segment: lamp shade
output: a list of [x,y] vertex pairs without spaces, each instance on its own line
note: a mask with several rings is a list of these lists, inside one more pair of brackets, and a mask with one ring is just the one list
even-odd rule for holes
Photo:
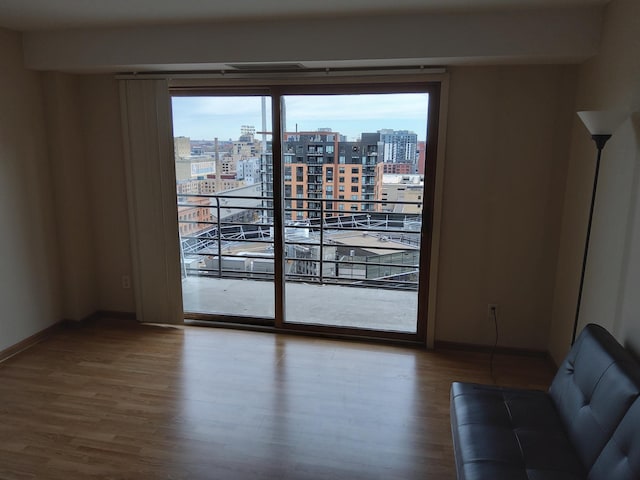
[[610,110],[606,111],[584,111],[576,112],[592,136],[593,135],[611,135],[624,121],[628,117],[628,112],[621,110]]

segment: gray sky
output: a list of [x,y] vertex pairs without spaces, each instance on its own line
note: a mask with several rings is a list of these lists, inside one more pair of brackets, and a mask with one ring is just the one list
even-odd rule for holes
[[[428,94],[369,94],[363,95],[298,95],[285,97],[287,126],[287,131],[307,131],[322,128],[329,128],[347,136],[349,140],[353,140],[363,132],[374,132],[381,129],[408,130],[416,132],[419,140],[425,140],[426,134],[427,108]],[[240,125],[254,125],[257,131],[262,131],[261,108],[261,97],[174,97],[172,102],[174,122],[174,135],[211,140],[216,136],[221,140],[236,139],[240,136]],[[267,98],[267,131],[271,131],[270,112],[270,98]]]

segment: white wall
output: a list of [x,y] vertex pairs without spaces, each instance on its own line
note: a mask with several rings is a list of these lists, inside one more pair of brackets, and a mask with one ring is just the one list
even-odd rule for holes
[[[603,152],[581,312],[580,328],[590,322],[601,324],[612,331],[618,339],[640,353],[640,239],[640,152],[638,142],[640,134],[640,119],[637,112],[613,135]],[[613,0],[606,9],[601,44],[598,55],[580,67],[576,110],[601,110],[625,108],[635,112],[640,111],[640,3],[635,0]],[[574,116],[570,159],[566,191],[567,200],[564,211],[549,348],[557,363],[563,358],[569,347],[576,306],[577,292],[594,170],[596,151],[587,131]]]
[[20,35],[0,28],[0,131],[0,351],[52,325],[62,317],[59,299],[59,275],[57,259],[57,242],[54,215],[51,172],[46,150],[45,125],[42,105],[43,97],[39,74],[23,69],[21,42]]
[[545,350],[547,346],[568,150],[568,136],[575,89],[576,67],[564,66],[531,67],[461,67],[452,69],[451,74],[438,287],[436,340],[491,345],[494,339],[494,327],[487,315],[487,303],[499,304],[499,333],[501,346]]

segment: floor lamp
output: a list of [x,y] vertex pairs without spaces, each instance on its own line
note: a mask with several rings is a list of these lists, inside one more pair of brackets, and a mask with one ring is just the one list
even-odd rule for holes
[[582,265],[574,324],[571,343],[573,345],[577,333],[586,266],[588,254],[593,214],[596,196],[601,156],[603,148],[614,132],[622,123],[628,115],[623,111],[581,111],[577,114],[586,127],[595,143],[597,150],[597,155],[592,193]]

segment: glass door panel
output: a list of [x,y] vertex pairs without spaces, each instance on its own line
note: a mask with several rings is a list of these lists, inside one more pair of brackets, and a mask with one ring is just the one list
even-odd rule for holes
[[423,199],[424,195],[427,118],[429,95],[425,93],[375,93],[377,94],[283,95],[282,120],[283,193],[284,209],[285,301],[286,323],[413,334],[417,332]]
[[172,97],[178,217],[181,253],[183,301],[186,318],[203,315],[226,319],[274,319],[274,299],[273,184],[272,165],[265,160],[271,156],[271,97],[242,95],[238,96],[176,96]]

